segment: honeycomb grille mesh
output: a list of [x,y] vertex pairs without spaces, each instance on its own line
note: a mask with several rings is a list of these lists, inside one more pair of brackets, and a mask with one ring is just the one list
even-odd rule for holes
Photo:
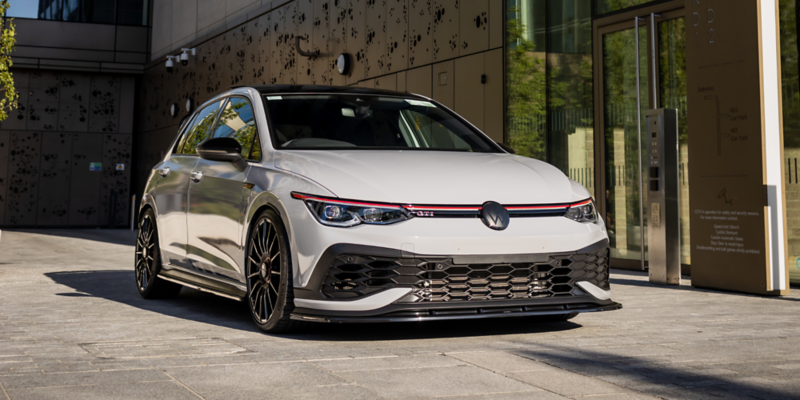
[[579,295],[583,292],[574,284],[579,281],[588,281],[603,289],[608,289],[608,248],[589,253],[551,255],[545,262],[481,264],[454,264],[452,259],[428,259],[424,258],[402,259],[344,254],[335,258],[323,283],[322,292],[326,297],[343,299],[360,297],[383,289],[395,287],[412,287],[414,297],[406,301],[435,302],[540,298]]

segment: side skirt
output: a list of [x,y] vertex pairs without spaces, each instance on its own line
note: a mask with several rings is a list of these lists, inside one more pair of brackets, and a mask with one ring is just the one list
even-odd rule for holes
[[201,291],[213,294],[230,299],[241,301],[246,295],[246,291],[239,287],[233,285],[203,277],[198,276],[178,269],[170,269],[166,270],[162,269],[157,276],[158,278],[185,286]]

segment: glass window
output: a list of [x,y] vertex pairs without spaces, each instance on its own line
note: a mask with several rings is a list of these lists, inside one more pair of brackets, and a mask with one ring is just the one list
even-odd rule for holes
[[7,16],[12,17],[27,18],[36,19],[38,15],[39,6],[39,2],[34,0],[9,0],[9,7],[7,11]]
[[789,271],[791,283],[800,283],[800,218],[796,217],[800,214],[800,182],[798,162],[800,158],[800,64],[800,45],[798,41],[797,20],[798,5],[796,0],[779,0],[780,46],[781,69],[784,146],[784,170],[788,243],[787,251],[789,259],[787,267]]
[[148,0],[9,0],[8,16],[13,17],[74,22],[82,22],[144,26],[148,25]]
[[596,0],[596,14],[599,15],[604,14],[610,12],[616,11],[635,6],[650,2],[657,1],[655,0]]
[[183,141],[179,146],[182,154],[196,154],[196,148],[198,144],[211,137],[212,130],[220,107],[224,100],[219,101],[209,105],[198,112],[193,120],[192,125],[184,136]]
[[180,132],[179,137],[172,152],[174,154],[179,153],[182,146],[185,141],[185,136],[190,130],[194,120],[195,115],[184,117],[184,119],[180,125],[181,129]]
[[591,0],[507,0],[508,10],[506,25],[506,141],[518,154],[543,160],[555,165],[572,179],[582,184],[594,194],[593,70]]
[[[252,107],[246,99],[239,97],[231,97],[226,105],[218,121],[216,130],[213,135],[214,138],[223,137],[231,137],[237,140],[242,147],[242,155],[246,158],[251,158],[251,152],[257,133],[256,123]],[[260,150],[259,155],[258,159],[260,159]]]
[[275,147],[279,149],[333,149],[337,148],[356,149],[400,149],[487,152],[499,152],[498,147],[489,139],[474,130],[459,118],[430,102],[413,99],[383,97],[367,95],[287,95],[266,97],[266,104],[272,128]]

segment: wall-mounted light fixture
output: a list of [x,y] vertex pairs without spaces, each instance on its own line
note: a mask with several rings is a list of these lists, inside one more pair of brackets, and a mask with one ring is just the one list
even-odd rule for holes
[[196,56],[196,49],[194,48],[183,48],[181,49],[182,53],[181,52],[180,57],[181,65],[186,66],[188,65],[189,55],[190,52],[192,56]]
[[177,103],[172,103],[170,106],[169,111],[171,116],[174,117],[177,115],[178,111],[178,107]]
[[340,75],[345,75],[349,74],[350,70],[350,55],[346,53],[341,53],[337,60],[337,70]]
[[187,112],[191,112],[193,107],[193,103],[192,99],[187,99],[185,105],[186,110]]

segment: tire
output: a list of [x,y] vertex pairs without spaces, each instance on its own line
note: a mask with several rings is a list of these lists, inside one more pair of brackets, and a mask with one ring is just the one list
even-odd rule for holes
[[270,333],[286,333],[299,330],[305,325],[302,321],[294,321],[290,319],[294,306],[293,275],[288,236],[284,225],[276,212],[270,209],[262,212],[254,221],[248,238],[246,266],[247,295],[246,300],[253,320],[260,330]]
[[136,285],[140,295],[146,299],[164,299],[176,297],[180,292],[182,285],[160,279],[157,276],[161,269],[160,250],[155,215],[152,209],[147,209],[140,218],[136,246],[134,271],[135,275]]

